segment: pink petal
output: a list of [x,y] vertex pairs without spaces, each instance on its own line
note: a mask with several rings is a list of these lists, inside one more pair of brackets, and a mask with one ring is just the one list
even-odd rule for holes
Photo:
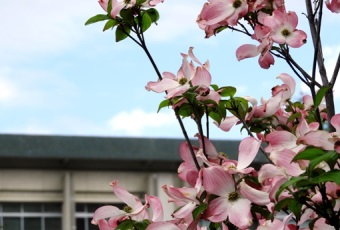
[[194,61],[201,66],[202,66],[201,62],[199,61],[193,53],[193,51],[194,47],[190,47],[188,53],[189,57]]
[[111,227],[108,222],[104,219],[102,219],[98,221],[98,228],[101,230],[114,230],[115,228],[116,227]]
[[121,210],[114,206],[106,205],[108,206],[103,206],[97,209],[94,213],[92,221],[93,224],[97,224],[99,220],[108,218],[113,217],[117,217],[124,216],[125,214],[125,212]]
[[193,77],[192,82],[193,86],[197,86],[202,85],[209,87],[210,87],[211,81],[211,76],[208,70],[203,67],[197,67],[196,70],[195,76]]
[[295,91],[296,83],[294,79],[294,78],[289,75],[285,73],[281,73],[283,74],[280,74],[277,78],[281,80],[282,80],[283,83],[287,85],[290,91],[292,97],[292,95],[293,95]]
[[180,208],[180,209],[173,213],[173,215],[174,217],[179,219],[186,218],[187,218],[187,217],[192,215],[192,211],[196,208],[196,203],[192,202],[188,203]]
[[256,156],[261,145],[261,141],[260,141],[253,137],[248,137],[244,139],[243,139],[240,144],[239,147],[238,160],[237,169],[239,170],[244,169],[251,164],[254,159]]
[[238,60],[238,61],[242,60],[246,58],[249,58],[257,56],[260,53],[258,47],[254,45],[250,44],[246,44],[241,46],[236,50],[236,56]]
[[300,144],[309,145],[316,146],[314,147],[319,147],[325,150],[334,150],[334,144],[330,141],[332,137],[331,134],[326,131],[319,130],[317,131],[312,131],[308,133],[304,136],[299,138],[297,142]]
[[228,206],[227,205],[228,201],[227,198],[223,197],[218,197],[210,202],[207,210],[206,213],[208,219],[213,222],[221,222],[227,219],[228,215],[227,211]]
[[269,52],[264,53],[266,54],[260,56],[258,60],[260,67],[264,69],[269,69],[271,65],[273,65],[275,62],[273,55]]
[[337,133],[339,133],[340,136],[340,114],[337,114],[333,116],[330,122],[331,122],[332,126],[336,129]]
[[163,207],[161,202],[159,198],[155,196],[151,196],[145,195],[145,198],[148,203],[149,204],[152,211],[153,217],[152,215],[152,220],[153,222],[162,221],[164,216]]
[[294,48],[298,48],[305,44],[307,39],[307,35],[304,31],[300,30],[295,30],[287,37],[286,38],[286,42],[289,46]]
[[235,116],[229,116],[225,117],[221,122],[220,125],[217,124],[219,128],[226,132],[230,131],[230,129],[240,120]]
[[197,134],[194,136],[198,137],[200,148],[203,149],[203,142],[204,140],[205,151],[206,149],[206,154],[211,157],[217,158],[218,157],[218,153],[215,147],[211,141],[206,137],[204,136],[202,141],[202,136],[198,134]]
[[247,199],[243,198],[239,198],[235,201],[227,203],[228,207],[226,209],[227,214],[228,212],[228,217],[230,222],[241,229],[245,229],[251,225],[252,223],[252,218],[250,210],[251,205],[251,201]]
[[255,189],[251,187],[243,181],[240,184],[240,192],[241,194],[252,202],[259,205],[266,205],[270,203],[269,194],[265,192]]
[[293,151],[289,149],[284,149],[284,150],[273,152],[270,155],[270,159],[272,159],[275,164],[279,167],[283,167],[286,171],[288,175],[293,176],[297,176],[301,175],[304,171],[303,169],[302,171],[298,163],[294,162],[292,162],[292,160],[296,155],[297,154]]
[[125,203],[133,209],[142,206],[139,198],[135,196],[130,193],[125,189],[117,185],[119,181],[115,181],[111,183],[111,184],[114,193],[118,199]]
[[265,149],[266,152],[278,151],[287,148],[292,148],[296,146],[296,142],[297,138],[296,139],[295,135],[287,131],[273,131],[266,136],[266,141],[270,142],[269,143],[269,144]]
[[153,82],[148,82],[146,87],[145,88],[149,91],[151,90],[158,93],[173,89],[179,86],[179,83],[175,80],[167,78],[163,78],[161,81]]
[[211,4],[206,3],[203,7],[203,8],[199,16],[198,23],[203,23],[206,25],[213,25],[218,23],[222,21],[232,14],[234,11],[234,9],[223,2],[215,1],[217,2],[215,2]]
[[220,166],[212,166],[207,168],[203,168],[203,185],[206,191],[210,193],[224,197],[226,197],[228,193],[235,191],[235,186],[234,188],[235,183],[232,176]]

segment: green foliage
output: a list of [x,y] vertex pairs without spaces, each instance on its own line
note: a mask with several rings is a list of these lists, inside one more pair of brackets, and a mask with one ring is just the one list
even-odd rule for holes
[[236,94],[236,90],[237,91],[235,87],[229,86],[225,86],[227,87],[223,87],[220,89],[220,93],[222,97],[232,97]]
[[339,185],[340,185],[340,171],[338,170],[333,170],[324,173],[318,176],[311,179],[311,183],[312,182],[316,184],[319,183],[330,182],[334,182]]
[[157,112],[159,112],[162,108],[167,107],[169,107],[171,104],[169,99],[165,99],[167,100],[163,100],[159,105]]
[[116,34],[115,32],[116,38],[116,42],[119,42],[127,38],[130,33],[130,27],[126,25],[119,25],[118,27],[117,25]]
[[203,204],[205,203],[201,204],[194,209],[192,213],[193,217],[194,221],[195,220],[208,208],[208,204]]
[[151,18],[147,12],[148,11],[144,11],[143,13],[142,11],[142,17],[141,28],[144,33],[149,27],[150,27],[152,23],[152,19]]
[[149,9],[144,12],[148,12],[147,13],[151,19],[152,22],[155,23],[159,20],[160,16],[159,17],[159,13],[155,8],[151,8]]
[[117,24],[117,21],[113,19],[109,19],[104,26],[103,31],[107,31],[106,30],[114,28]]
[[96,15],[92,17],[85,22],[85,26],[86,25],[92,24],[97,22],[106,20],[110,19],[109,15],[105,14],[100,14]]
[[145,230],[148,226],[150,223],[150,221],[146,219],[140,222],[134,221],[136,220],[127,219],[123,221],[114,229],[117,230]]
[[319,107],[318,106],[322,103],[321,102],[325,95],[328,91],[331,88],[328,86],[325,86],[321,87],[319,91],[317,93],[315,97],[314,103],[314,107],[315,109]]
[[241,97],[233,97],[226,101],[225,105],[227,110],[231,112],[234,116],[238,117],[240,120],[244,120],[246,115],[248,111],[248,101]]
[[310,176],[312,172],[313,169],[322,162],[326,162],[332,169],[338,158],[338,154],[334,151],[330,151],[324,154],[325,155],[318,156],[311,160],[310,161],[306,170],[307,174],[308,175]]

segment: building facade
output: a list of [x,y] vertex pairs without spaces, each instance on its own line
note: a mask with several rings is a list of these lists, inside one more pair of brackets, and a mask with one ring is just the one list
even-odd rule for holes
[[[128,138],[57,136],[7,135],[0,135],[0,230],[93,230],[98,228],[90,223],[94,210],[103,205],[123,205],[114,195],[109,184],[114,180],[118,180],[120,186],[143,199],[145,193],[159,196],[165,208],[165,216],[169,218],[173,209],[172,204],[167,202],[167,197],[160,188],[163,184],[183,187],[184,183],[177,177],[177,169],[181,161],[178,151],[178,147],[182,140],[176,139]],[[239,141],[218,141],[212,141],[218,151],[222,151],[233,159],[237,159],[237,153]],[[259,156],[255,161],[254,167],[258,166],[265,160]]]

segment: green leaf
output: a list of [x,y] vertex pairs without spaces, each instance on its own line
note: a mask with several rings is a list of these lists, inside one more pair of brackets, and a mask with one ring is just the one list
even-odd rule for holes
[[105,31],[112,28],[117,25],[117,21],[113,19],[109,19],[104,26],[103,31]]
[[288,188],[289,186],[294,185],[298,182],[302,180],[304,180],[307,178],[305,177],[292,177],[292,178],[281,185],[275,195],[275,199],[278,200],[278,198],[282,191]]
[[133,19],[134,21],[134,15],[132,10],[130,9],[122,9],[119,14],[122,18],[123,19],[128,22],[132,21]]
[[201,204],[194,209],[192,213],[194,221],[195,220],[199,217],[200,213],[201,214],[208,208],[208,204],[203,204],[205,203]]
[[317,93],[315,97],[314,103],[314,107],[315,109],[319,107],[318,106],[322,103],[321,102],[327,92],[330,88],[329,86],[324,86],[322,87],[321,87],[319,91]]
[[115,32],[116,38],[116,42],[118,42],[123,40],[127,38],[128,36],[129,33],[130,35],[130,28],[127,26],[119,25],[116,30],[116,34]]
[[171,104],[170,105],[170,101],[171,100],[168,99],[164,100],[160,103],[158,108],[157,113],[163,108],[165,107],[169,107]]
[[108,14],[111,14],[112,8],[112,0],[109,0],[107,6],[107,10]]
[[192,107],[188,104],[184,104],[180,106],[178,111],[179,115],[181,115],[183,117],[187,117],[192,115],[193,114]]
[[334,182],[339,185],[340,185],[340,171],[338,170],[333,170],[322,174],[321,175],[310,179],[313,183],[333,182]]
[[330,164],[333,164],[335,160],[335,163],[338,157],[338,154],[334,151],[330,151],[322,155],[317,157],[310,161],[306,171],[308,175],[311,175],[312,170],[320,163],[324,161]]
[[147,13],[150,17],[152,22],[155,23],[159,20],[159,13],[155,8],[151,8],[145,11],[147,12]]
[[106,14],[105,15],[103,14],[99,14],[97,15],[96,15],[92,17],[85,22],[85,26],[86,25],[92,24],[97,22],[107,20],[111,18]]
[[145,230],[148,226],[150,223],[150,221],[149,220],[145,220],[141,222],[136,222],[134,225],[135,229],[138,230]]
[[301,117],[301,113],[293,113],[288,119],[286,123],[286,124],[296,119]]
[[289,203],[288,204],[288,209],[292,212],[293,212],[297,220],[300,220],[301,216],[302,212],[301,214],[302,205],[298,200],[294,199]]
[[223,87],[221,91],[221,96],[226,97],[233,97],[235,95],[236,91],[237,91],[235,87],[229,86],[225,87]]
[[126,220],[125,220],[120,223],[115,229],[116,230],[130,230],[134,229],[134,225],[133,220],[128,220],[130,219]]
[[141,27],[143,32],[144,32],[150,27],[152,23],[152,19],[151,18],[147,12],[145,12],[142,14],[142,18]]
[[214,89],[212,90],[218,91],[219,87],[215,84],[213,84],[209,85]]
[[243,121],[248,111],[248,101],[243,98],[239,97],[235,97],[226,101],[225,106],[226,104],[226,109],[231,112],[231,113]]
[[288,197],[289,198],[285,198],[277,202],[274,208],[276,211],[280,211],[287,208],[288,204],[294,200],[294,198]]
[[210,112],[209,113],[209,117],[215,121],[219,124],[221,123],[222,118],[219,113],[217,113],[212,111]]
[[313,159],[321,156],[325,154],[325,151],[321,149],[312,147],[314,148],[308,148],[301,152],[296,155],[292,160],[292,161],[303,160],[313,160]]

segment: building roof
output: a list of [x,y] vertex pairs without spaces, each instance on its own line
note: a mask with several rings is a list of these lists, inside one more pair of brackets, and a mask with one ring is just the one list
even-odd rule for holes
[[[113,170],[160,171],[172,171],[176,170],[181,161],[179,154],[179,146],[183,139],[147,138],[97,137],[73,136],[22,135],[8,135],[2,134],[0,137],[0,168],[35,168],[58,169],[69,169],[92,170],[90,169]],[[239,141],[231,141],[211,140],[218,151],[226,153],[231,159],[237,159]],[[262,164],[266,159],[259,153],[254,162],[254,166]]]

